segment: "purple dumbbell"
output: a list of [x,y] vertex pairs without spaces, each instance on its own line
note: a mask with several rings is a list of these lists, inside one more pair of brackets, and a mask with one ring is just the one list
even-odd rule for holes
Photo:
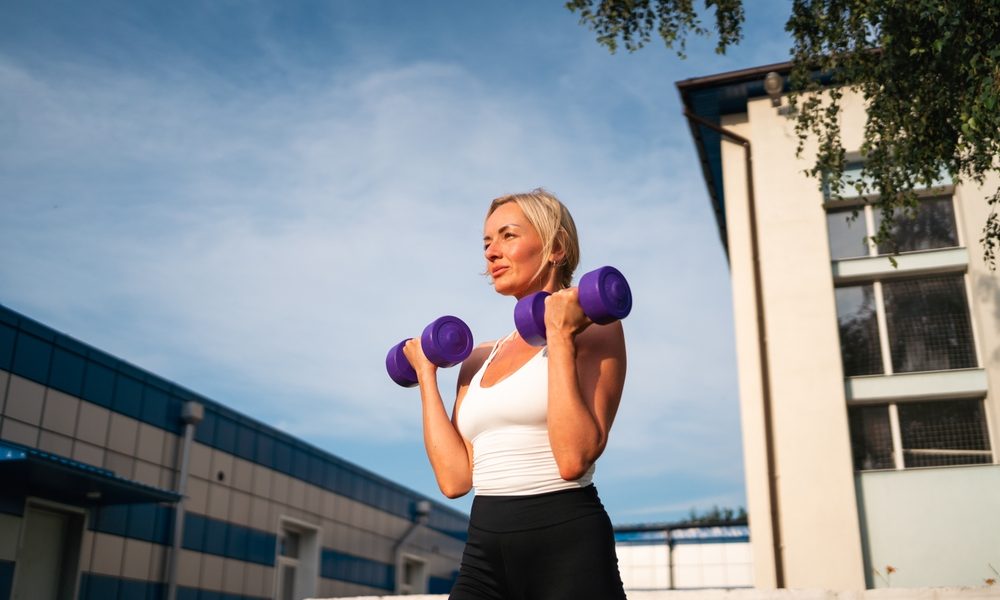
[[[442,316],[431,323],[424,329],[421,338],[421,346],[426,357],[438,367],[447,368],[460,363],[471,354],[473,347],[473,337],[470,328],[459,318],[452,316]],[[386,368],[391,380],[404,387],[412,387],[418,384],[416,372],[403,353],[403,347],[409,338],[402,341],[390,349],[386,358]]]
[[[632,297],[629,285],[623,275],[616,268],[605,266],[582,275],[579,285],[579,303],[586,316],[598,324],[607,324],[624,318],[630,313],[632,306]],[[544,346],[546,343],[544,317],[544,304],[549,292],[541,291],[520,299],[515,307],[514,316],[516,329],[525,341],[534,346]]]

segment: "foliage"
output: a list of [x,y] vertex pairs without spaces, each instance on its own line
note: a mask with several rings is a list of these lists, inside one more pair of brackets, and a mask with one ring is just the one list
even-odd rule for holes
[[715,506],[699,514],[693,507],[690,511],[688,517],[675,524],[682,525],[698,525],[728,523],[734,521],[745,521],[747,518],[746,510],[741,506],[736,509]]
[[[593,0],[569,0],[565,5],[573,12],[579,11],[581,23],[586,24],[597,33],[598,41],[614,53],[617,49],[619,38],[628,51],[636,51],[649,41],[654,28],[669,48],[673,48],[677,43],[679,56],[684,57],[685,37],[688,31],[707,36],[712,32],[703,27],[692,0],[656,0],[654,7],[652,0],[601,0],[595,8]],[[719,37],[716,51],[721,54],[731,45],[739,42],[741,38],[741,28],[744,18],[741,0],[703,0],[707,8],[715,7],[715,28]]]
[[[807,172],[827,186],[832,198],[840,198],[847,189],[869,197],[884,215],[874,243],[892,243],[893,215],[915,215],[917,203],[916,189],[929,186],[946,174],[952,181],[983,184],[986,173],[996,169],[1000,148],[1000,1],[986,0],[793,0],[791,16],[785,27],[793,39],[790,85],[801,156],[809,139],[814,138],[818,148],[817,161]],[[565,5],[598,34],[598,41],[614,52],[619,38],[630,52],[644,46],[655,27],[669,48],[679,44],[683,55],[684,36],[689,32],[705,35],[691,0],[626,0],[571,0]],[[840,108],[846,89],[859,92],[869,108],[860,155],[863,165],[859,177],[843,178],[848,156],[841,140]],[[718,36],[718,53],[739,42],[743,17],[742,0],[704,1],[705,9],[715,8]],[[989,213],[980,239],[988,265],[994,270],[1000,245],[1000,189],[996,189],[987,198]]]

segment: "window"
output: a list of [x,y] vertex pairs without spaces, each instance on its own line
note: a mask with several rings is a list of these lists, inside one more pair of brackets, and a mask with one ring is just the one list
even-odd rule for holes
[[[879,267],[863,272],[864,282],[846,278],[834,289],[842,362],[845,378],[974,368],[978,365],[964,272],[914,276]],[[983,399],[908,400],[874,404],[854,402],[847,408],[854,469],[861,471],[989,463],[993,461]],[[950,195],[928,195],[920,199],[916,209],[891,213],[893,242],[876,247],[870,240],[885,217],[868,204],[830,210],[827,215],[830,254],[833,261],[872,257],[898,252],[931,251],[960,246],[953,201]],[[961,268],[944,263],[942,270]]]
[[917,467],[985,463],[992,461],[982,402],[978,400],[955,401],[910,403],[898,405],[899,423],[905,467]]
[[835,288],[835,296],[841,345],[841,353],[845,375],[850,376],[884,373],[880,345],[877,311],[873,284]]
[[424,560],[419,557],[411,555],[404,555],[401,557],[398,590],[398,594],[421,594],[426,592],[427,584],[426,564]]
[[827,220],[831,259],[836,260],[869,256],[867,220],[865,207],[856,207],[848,209],[827,212]]
[[941,277],[884,282],[882,286],[893,372],[910,372],[977,367],[972,333],[963,277],[959,275]]
[[895,403],[883,405],[850,407],[849,412],[851,443],[854,466],[856,470],[893,469],[991,463],[992,458],[982,399],[953,399],[945,400]]
[[887,469],[894,468],[893,446],[887,406],[860,406],[849,409],[849,421],[852,453],[855,470]]
[[[893,235],[893,243],[879,244],[878,254],[924,250],[959,246],[952,198],[949,196],[922,198],[913,214],[908,214],[904,211],[897,211],[893,214],[891,230]],[[873,210],[874,222],[874,231],[878,230],[882,221],[881,211]]]
[[917,279],[895,280],[837,287],[835,292],[844,376],[852,376],[969,368],[977,367],[977,362],[963,275],[957,274]]
[[958,247],[959,241],[952,197],[948,195],[921,198],[914,211],[898,210],[893,213],[893,223],[891,227],[893,241],[875,246],[870,244],[868,238],[878,231],[883,218],[881,211],[869,205],[857,205],[845,208],[830,210],[827,214],[827,224],[831,257],[834,261],[839,260],[906,252]]

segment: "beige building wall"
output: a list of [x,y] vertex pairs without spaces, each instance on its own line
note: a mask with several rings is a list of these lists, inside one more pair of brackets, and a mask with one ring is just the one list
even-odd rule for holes
[[[822,200],[817,184],[801,173],[806,163],[795,159],[796,140],[791,122],[776,111],[767,99],[748,102],[748,114],[725,119],[722,125],[751,141],[766,338],[769,364],[778,507],[785,587],[864,588],[861,548],[853,486],[851,458],[836,319]],[[748,202],[743,147],[725,142],[722,149],[734,301],[734,315],[745,440],[756,440],[745,456],[748,485],[748,500],[758,588],[774,586],[774,566],[763,557],[773,558],[767,483],[757,323],[750,244]]]
[[[751,142],[763,307],[756,306],[745,147],[723,139],[721,153],[727,234],[731,274],[749,518],[756,587],[768,588],[776,586],[759,339],[758,310],[762,309],[769,370],[777,513],[785,587],[851,590],[880,585],[872,580],[872,546],[877,543],[879,555],[923,555],[903,547],[914,540],[897,537],[902,525],[883,509],[900,498],[886,495],[896,472],[890,471],[877,478],[880,497],[870,499],[882,512],[876,515],[860,513],[856,484],[848,421],[848,403],[876,399],[877,389],[893,390],[882,398],[892,400],[904,392],[943,398],[953,389],[962,397],[984,396],[995,465],[1000,415],[995,391],[1000,383],[1000,277],[985,266],[979,241],[988,212],[983,193],[1000,183],[994,174],[983,188],[961,185],[953,189],[961,248],[932,256],[901,259],[899,271],[894,273],[887,258],[861,258],[856,264],[892,277],[903,273],[964,272],[980,368],[929,374],[922,380],[912,374],[844,378],[834,293],[836,268],[831,262],[824,197],[817,182],[803,173],[812,163],[809,147],[802,159],[795,157],[797,141],[793,119],[765,98],[749,99],[745,113],[722,116],[721,126]],[[986,528],[976,546],[978,557],[987,558],[981,548],[995,546],[1000,557],[1000,534],[984,502],[970,502],[956,515],[941,506],[932,530],[942,545],[961,544],[950,531],[969,533],[980,521]],[[941,482],[969,486],[969,492],[996,480],[995,466],[933,469],[956,471],[939,477],[907,477],[906,481]],[[858,97],[846,97],[842,119],[844,142],[849,151],[859,149],[865,110]],[[916,583],[956,584],[928,564]],[[908,527],[917,531],[922,525],[911,521]]]

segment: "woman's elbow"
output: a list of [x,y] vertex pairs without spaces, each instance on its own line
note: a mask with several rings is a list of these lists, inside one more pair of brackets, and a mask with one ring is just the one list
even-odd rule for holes
[[466,495],[471,489],[471,482],[447,482],[439,481],[438,484],[440,490],[444,496],[450,499],[455,499]]
[[572,460],[568,460],[557,461],[558,468],[560,477],[564,480],[569,481],[575,481],[586,475],[592,466],[593,462],[582,457],[578,457]]

